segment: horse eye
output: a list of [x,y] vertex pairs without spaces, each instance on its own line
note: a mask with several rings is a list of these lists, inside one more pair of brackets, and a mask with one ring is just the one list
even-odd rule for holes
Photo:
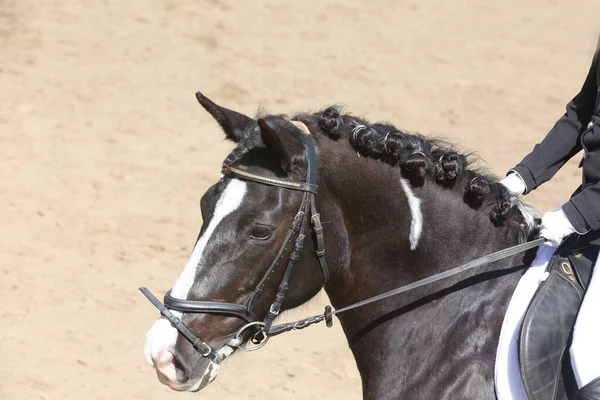
[[266,240],[270,238],[272,234],[273,230],[271,227],[263,225],[256,225],[253,229],[252,233],[250,236],[251,239],[262,240]]

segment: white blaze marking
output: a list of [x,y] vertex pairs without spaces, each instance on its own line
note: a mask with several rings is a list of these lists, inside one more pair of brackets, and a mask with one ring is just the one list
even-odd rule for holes
[[[201,261],[204,250],[206,246],[220,222],[228,215],[237,209],[241,204],[247,188],[247,184],[243,181],[234,179],[227,184],[215,207],[214,213],[209,225],[197,242],[192,253],[183,270],[172,289],[171,295],[176,298],[182,299],[186,299],[193,284],[198,271],[202,266]],[[173,350],[176,343],[178,332],[163,316],[156,321],[147,334],[144,352],[147,361],[151,366],[159,351],[164,349]],[[181,317],[181,313],[176,311],[171,312],[178,317]]]
[[187,299],[188,294],[193,284],[199,268],[201,268],[200,262],[205,248],[211,238],[213,233],[221,221],[228,215],[237,209],[241,204],[246,191],[247,184],[243,181],[236,179],[232,179],[227,185],[216,205],[213,216],[207,228],[196,244],[191,256],[172,289],[171,295],[176,298],[183,299]]
[[407,180],[401,178],[400,181],[403,189],[407,197],[411,215],[411,228],[409,237],[411,246],[411,250],[415,250],[417,246],[422,232],[423,222],[423,218],[421,210],[421,200],[415,196]]
[[166,318],[160,317],[152,326],[146,335],[146,340],[144,350],[144,355],[147,362],[152,366],[154,366],[153,359],[156,359],[160,350],[165,349],[169,351],[172,351],[176,342],[178,332],[170,323]]

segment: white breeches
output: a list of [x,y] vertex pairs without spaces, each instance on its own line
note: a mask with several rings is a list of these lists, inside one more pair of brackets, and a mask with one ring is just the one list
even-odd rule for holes
[[[535,260],[519,282],[509,304],[502,328],[497,353],[495,369],[495,375],[497,398],[501,400],[527,400],[526,394],[520,374],[518,358],[518,340],[521,324],[528,307],[538,287],[547,278],[546,268],[556,248],[551,246],[543,245],[539,249]],[[600,376],[600,319],[597,315],[600,311],[600,256],[595,266],[593,275],[575,324],[572,345],[570,351],[572,364],[579,389]]]
[[585,294],[582,305],[578,314],[574,329],[572,345],[570,349],[571,361],[579,389],[581,388],[600,376],[600,265],[600,254],[593,271],[591,281]]

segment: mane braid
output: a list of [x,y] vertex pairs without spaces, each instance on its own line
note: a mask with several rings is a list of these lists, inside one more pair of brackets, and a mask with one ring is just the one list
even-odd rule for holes
[[[370,123],[364,119],[347,114],[343,115],[337,107],[331,107],[313,114],[298,114],[293,118],[310,122],[312,134],[320,133],[335,141],[346,137],[351,145],[361,156],[373,158],[399,168],[412,185],[419,188],[428,179],[445,189],[457,192],[468,206],[474,209],[489,213],[491,221],[497,226],[506,226],[517,227],[520,241],[525,241],[535,233],[534,218],[539,217],[534,209],[511,197],[510,193],[494,176],[484,173],[474,165],[478,159],[471,154],[462,154],[451,144],[440,139],[428,138],[420,134],[403,132],[389,123]],[[223,170],[238,165],[253,148],[264,146],[257,124],[247,127],[241,139],[224,161]]]
[[334,140],[347,136],[351,146],[362,156],[373,158],[399,168],[413,186],[422,186],[426,180],[431,180],[445,189],[457,191],[461,194],[464,202],[474,209],[488,211],[492,222],[497,226],[512,225],[519,225],[521,241],[526,240],[533,232],[534,227],[533,220],[520,211],[527,208],[520,201],[513,199],[507,189],[494,176],[484,173],[474,166],[476,158],[469,154],[462,154],[452,145],[442,140],[428,138],[419,134],[405,133],[389,123],[370,123],[364,119],[347,114],[342,115],[338,108],[330,107],[310,117],[317,120],[323,134]]

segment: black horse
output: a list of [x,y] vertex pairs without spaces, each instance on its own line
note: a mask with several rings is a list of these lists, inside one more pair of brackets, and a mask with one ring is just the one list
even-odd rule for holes
[[[511,197],[495,178],[478,172],[470,158],[458,152],[445,142],[403,132],[389,124],[372,124],[331,107],[314,114],[299,114],[292,118],[307,127],[317,148],[319,190],[315,200],[323,221],[326,257],[332,275],[324,287],[334,307],[338,308],[458,266],[470,260],[526,241],[534,234],[533,211]],[[427,286],[338,316],[362,377],[364,399],[494,399],[494,360],[502,322],[511,294],[534,253],[530,252],[494,263],[482,270]],[[208,189],[201,201],[203,225],[192,255],[171,292],[172,298],[245,304],[277,254],[304,198],[302,192],[263,184],[225,173],[221,180]],[[221,125],[228,139],[238,144],[224,161],[224,173],[232,166],[247,173],[278,180],[305,182],[308,163],[303,130],[284,116],[268,115],[256,120],[217,105],[198,92],[197,99]],[[218,374],[218,363],[203,356],[162,317],[148,332],[145,352],[148,361],[156,368],[160,380],[175,390],[198,390],[210,383]],[[211,348],[218,348],[219,362],[236,349],[228,344],[245,321],[231,316],[172,312],[195,334],[203,338]],[[299,306],[317,294],[323,286],[323,273],[315,255],[315,241],[309,237],[290,279],[283,310]],[[264,320],[274,299],[285,269],[275,271],[253,309],[257,319]]]

